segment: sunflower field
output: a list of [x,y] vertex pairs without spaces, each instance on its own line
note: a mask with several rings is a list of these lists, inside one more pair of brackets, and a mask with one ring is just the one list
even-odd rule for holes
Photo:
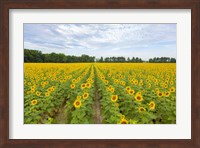
[[24,63],[24,123],[28,124],[90,124],[176,124],[176,63],[93,63]]

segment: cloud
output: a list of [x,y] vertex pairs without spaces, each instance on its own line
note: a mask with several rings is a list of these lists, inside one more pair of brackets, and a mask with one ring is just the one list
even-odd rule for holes
[[[45,53],[55,52],[67,54],[72,55],[79,55],[84,54],[93,55],[97,57],[116,56],[118,55],[127,57],[138,56],[146,60],[155,56],[165,56],[176,57],[176,24],[24,24],[24,48],[40,50]],[[170,50],[170,54],[168,53]]]

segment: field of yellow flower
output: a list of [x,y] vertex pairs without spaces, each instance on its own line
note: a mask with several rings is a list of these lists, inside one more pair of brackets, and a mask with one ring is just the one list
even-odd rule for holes
[[96,123],[103,124],[176,124],[176,64],[162,63],[158,64],[142,63],[71,63],[73,64],[59,63],[58,64],[52,63],[25,63],[24,66],[24,124],[49,124],[60,123],[60,116],[64,121],[61,123],[70,124],[92,124]]

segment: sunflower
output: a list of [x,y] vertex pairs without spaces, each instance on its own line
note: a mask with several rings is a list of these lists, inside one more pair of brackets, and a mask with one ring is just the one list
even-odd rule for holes
[[126,89],[126,91],[129,91],[131,89],[130,86],[127,86]]
[[35,89],[35,86],[31,86],[31,89]]
[[159,89],[157,87],[155,90],[156,94],[160,93],[159,92]]
[[138,81],[136,79],[134,82],[134,85],[137,85],[138,83]]
[[35,89],[31,89],[31,93],[34,93],[35,91]]
[[140,103],[143,99],[141,94],[136,94],[135,98],[137,102],[138,100]]
[[81,102],[78,98],[77,100],[75,100],[73,105],[74,105],[75,108],[80,108],[81,106]]
[[171,80],[170,85],[173,85],[175,83],[172,81]]
[[75,87],[75,84],[71,84],[70,87],[72,89],[76,88]]
[[165,83],[164,88],[168,88],[168,85],[166,84]]
[[31,101],[31,103],[32,105],[36,105],[37,103],[37,99],[36,101],[35,99]]
[[82,96],[78,95],[77,98],[77,100],[80,100]]
[[157,95],[158,97],[162,97],[163,95],[163,93],[162,92],[158,92]]
[[89,93],[84,93],[83,95],[83,99],[87,99],[89,95]]
[[155,109],[155,104],[152,100],[149,104],[149,108],[153,110]]
[[105,80],[105,77],[103,76],[100,78],[103,80]]
[[139,81],[139,85],[142,86],[143,84],[142,80],[140,83]]
[[91,84],[90,83],[86,83],[86,87],[89,88],[91,87]]
[[76,81],[76,79],[72,79],[72,83],[75,83]]
[[132,89],[127,92],[131,95],[132,95],[136,92]]
[[123,117],[120,121],[120,124],[128,124],[128,121],[124,118]]
[[86,88],[86,84],[84,83],[82,84],[81,85],[82,90],[83,89]]
[[119,81],[120,80],[116,79],[115,78],[114,83],[118,83]]
[[118,99],[118,95],[112,95],[111,97],[111,101],[114,102],[116,102]]
[[36,91],[36,95],[39,96],[40,96],[41,93],[38,91]]
[[48,91],[51,91],[51,88],[48,88]]
[[45,82],[41,82],[41,85],[45,85]]
[[139,107],[138,109],[140,113],[141,112],[145,111],[147,110],[143,107]]
[[50,92],[46,92],[45,95],[46,96],[50,96]]
[[108,84],[108,80],[105,80],[104,82],[107,86]]
[[151,88],[151,84],[149,82],[148,87],[149,88]]
[[170,92],[168,90],[166,93],[165,91],[165,96],[168,97],[170,96]]
[[50,90],[52,93],[55,89],[55,87],[53,85]]
[[171,87],[170,90],[170,92],[175,92],[175,87]]
[[110,92],[114,93],[115,89],[113,88],[109,90],[112,91]]
[[123,81],[121,81],[120,84],[124,86],[125,86],[125,82]]

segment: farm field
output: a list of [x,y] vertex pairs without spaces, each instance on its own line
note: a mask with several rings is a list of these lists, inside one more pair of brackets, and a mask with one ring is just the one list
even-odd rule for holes
[[24,123],[27,124],[176,124],[176,63],[93,63],[48,63],[24,63]]

